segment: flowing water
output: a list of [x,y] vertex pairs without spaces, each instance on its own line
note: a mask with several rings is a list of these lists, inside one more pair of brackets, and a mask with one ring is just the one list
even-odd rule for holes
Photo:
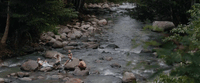
[[[150,40],[155,39],[159,37],[159,34],[154,32],[146,31],[142,29],[143,23],[140,22],[135,19],[134,19],[129,16],[124,14],[124,12],[128,12],[124,9],[130,9],[135,7],[134,4],[127,4],[127,3],[120,6],[121,7],[116,7],[112,8],[112,12],[102,13],[104,14],[100,14],[96,17],[101,18],[105,18],[113,22],[109,22],[108,26],[100,27],[103,29],[102,34],[94,34],[94,36],[90,38],[93,39],[97,40],[100,44],[99,48],[97,49],[80,49],[72,50],[73,54],[74,57],[83,59],[90,68],[90,75],[81,77],[82,76],[73,76],[81,79],[86,83],[121,83],[122,81],[123,74],[126,70],[127,71],[134,73],[138,82],[146,83],[148,81],[152,81],[156,75],[162,71],[166,71],[171,68],[170,67],[166,65],[163,61],[157,58],[151,53],[147,53],[141,52],[143,48],[144,42]],[[46,59],[40,53],[35,53],[21,57],[14,58],[6,60],[3,64],[8,66],[4,67],[0,67],[0,78],[3,78],[8,74],[15,72],[21,71],[19,65],[25,61],[29,59],[31,59],[35,60],[39,57],[42,59]],[[61,82],[63,81],[49,79],[48,77],[52,75],[54,75],[59,72],[57,71],[52,71],[47,73],[45,72],[31,72],[33,76],[40,76],[38,75],[45,77],[45,80],[38,80],[36,79],[28,83],[36,83],[40,82],[45,83],[57,83]],[[66,51],[62,49],[52,49],[65,54],[66,56]],[[111,64],[115,63],[121,66],[120,68],[116,67],[112,68]],[[114,58],[110,61],[104,60],[104,57],[111,57]],[[16,79],[14,79],[16,83],[23,83],[23,81],[20,81]],[[110,45],[114,45],[118,46],[118,48],[108,47]],[[77,42],[82,42],[79,40],[77,40]],[[67,59],[63,59],[63,64],[65,60]],[[51,61],[51,59],[47,59],[47,60]],[[100,73],[98,74],[94,73],[96,72]]]

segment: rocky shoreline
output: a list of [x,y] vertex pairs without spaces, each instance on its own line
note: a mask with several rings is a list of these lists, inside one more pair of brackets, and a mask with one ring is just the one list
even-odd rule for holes
[[[100,34],[101,36],[102,27],[110,23],[105,19],[99,19],[94,15],[86,15],[88,19],[84,21],[80,21],[76,19],[74,21],[73,19],[73,24],[60,25],[56,27],[58,30],[58,34],[54,34],[54,33],[49,31],[49,32],[44,33],[40,36],[39,45],[39,46],[35,48],[27,47],[24,48],[31,48],[32,50],[29,49],[26,53],[33,53],[34,51],[41,52],[45,51],[44,57],[48,59],[49,60],[49,64],[54,64],[54,62],[53,55],[57,53],[62,54],[64,59],[68,58],[63,54],[59,52],[51,50],[54,49],[72,50],[75,49],[97,49],[100,45],[98,40],[94,39],[92,36],[96,33]],[[40,80],[45,79],[45,76],[41,75],[39,76],[35,76],[34,72],[40,72],[44,74],[49,73],[54,73],[49,75],[48,79],[57,80],[62,83],[84,83],[84,81],[79,78],[75,78],[72,76],[87,76],[91,73],[96,74],[94,73],[99,74],[99,72],[98,71],[94,72],[90,72],[90,68],[86,68],[88,69],[81,71],[78,67],[77,69],[78,62],[79,62],[77,58],[74,58],[74,60],[66,65],[66,66],[58,68],[58,69],[54,69],[50,67],[46,67],[44,68],[38,69],[38,65],[36,61],[37,60],[31,60],[31,59],[26,61],[21,65],[19,65],[22,71],[8,74],[6,78],[0,78],[0,83],[11,83],[15,80],[17,79],[21,81],[27,82],[31,82],[35,80]],[[122,83],[127,83],[131,81],[135,81],[136,80],[134,74],[129,72],[125,72],[123,79],[120,79],[119,83],[124,82]],[[95,8],[99,7],[103,8],[107,8],[119,6],[118,4],[114,4],[112,3],[108,5],[108,4],[99,3],[98,5],[96,4],[90,4],[86,7],[91,8]],[[114,63],[110,65],[113,68],[119,68],[121,67],[118,63]],[[105,60],[110,61],[114,58],[110,57],[103,57],[102,60]],[[111,45],[107,47],[116,48],[116,45]],[[72,71],[71,75],[65,71]],[[101,63],[101,60],[97,60],[96,63]],[[58,70],[59,72],[56,73],[54,72]],[[65,69],[61,71],[60,72],[61,69]],[[3,64],[2,67],[4,66]]]

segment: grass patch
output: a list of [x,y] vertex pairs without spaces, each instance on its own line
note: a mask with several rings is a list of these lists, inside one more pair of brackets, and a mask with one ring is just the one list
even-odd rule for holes
[[126,65],[126,66],[130,66],[132,62],[133,61],[128,61]]
[[150,25],[145,25],[143,29],[146,30],[148,29],[153,31],[164,32],[164,30],[156,26],[157,27]]

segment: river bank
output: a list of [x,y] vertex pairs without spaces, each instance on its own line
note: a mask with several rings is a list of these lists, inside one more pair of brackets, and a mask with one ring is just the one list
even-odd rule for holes
[[[150,40],[159,36],[159,34],[157,33],[145,31],[142,28],[143,24],[140,22],[123,13],[123,12],[127,12],[124,7],[130,6],[130,4],[125,4],[118,7],[114,7],[112,12],[108,11],[102,15],[96,15],[97,19],[105,19],[108,21],[108,25],[100,26],[101,31],[97,33],[92,33],[92,35],[87,37],[78,39],[77,36],[68,36],[67,41],[72,40],[66,45],[72,45],[73,47],[72,52],[74,57],[83,59],[86,63],[90,69],[89,72],[91,73],[87,76],[79,76],[73,75],[73,71],[67,71],[59,73],[59,70],[53,70],[49,72],[43,72],[39,71],[33,72],[28,72],[30,80],[24,81],[14,75],[13,77],[5,77],[10,74],[20,72],[26,72],[20,70],[20,65],[29,59],[36,60],[39,56],[42,60],[46,60],[50,62],[54,62],[54,59],[49,59],[44,57],[45,52],[39,53],[41,52],[36,52],[32,54],[21,57],[10,59],[4,61],[5,66],[0,69],[1,78],[4,78],[16,83],[16,82],[25,83],[28,81],[31,83],[36,83],[41,82],[48,83],[55,82],[62,83],[66,82],[66,79],[72,78],[76,78],[80,79],[86,83],[122,83],[124,72],[130,72],[134,74],[137,82],[146,82],[151,81],[153,76],[161,70],[168,70],[169,66],[168,66],[161,60],[157,58],[150,52],[143,52],[143,41]],[[65,56],[67,55],[66,52],[69,48],[65,49],[61,48],[57,48],[60,46],[56,46],[49,49],[49,50],[56,51],[63,54]],[[88,47],[93,44],[97,44],[94,49],[92,48],[80,48],[85,46]],[[95,43],[83,45],[85,41],[90,42],[95,42]],[[68,58],[63,58],[61,63],[64,63]],[[74,29],[69,29],[75,32],[77,31]],[[76,23],[73,27],[80,24]],[[45,45],[46,42],[40,42]],[[87,30],[90,28],[86,26]],[[134,43],[132,39],[136,40]],[[73,39],[73,43],[71,42]],[[82,24],[83,22],[79,23]],[[70,25],[66,26],[69,27]],[[60,30],[63,31],[65,30]]]

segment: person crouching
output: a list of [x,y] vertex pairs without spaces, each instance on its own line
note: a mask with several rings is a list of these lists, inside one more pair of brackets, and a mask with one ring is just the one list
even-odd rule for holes
[[56,63],[52,66],[59,66],[61,63],[61,55],[59,54],[55,54],[54,57],[56,59]]
[[85,70],[86,68],[86,63],[81,59],[79,59],[79,63],[78,67],[82,70]]

